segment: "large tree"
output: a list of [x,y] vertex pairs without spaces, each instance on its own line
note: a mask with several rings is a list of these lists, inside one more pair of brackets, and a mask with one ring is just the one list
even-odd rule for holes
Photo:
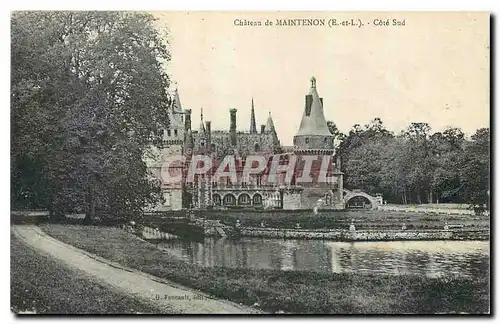
[[410,192],[408,193],[411,195],[410,200],[414,199],[419,205],[426,200],[426,196],[429,195],[432,175],[430,136],[431,127],[426,123],[419,123],[411,123],[403,133],[403,136],[406,141],[406,151],[407,167],[406,172],[407,186]]
[[431,150],[431,163],[433,170],[431,182],[430,202],[438,201],[446,202],[461,201],[464,185],[460,179],[460,170],[462,167],[460,163],[461,156],[463,155],[464,133],[459,129],[450,127],[441,132],[434,133],[430,138]]
[[143,157],[148,147],[161,144],[163,129],[169,124],[166,113],[168,78],[163,64],[171,58],[163,36],[154,26],[154,18],[150,14],[122,12],[14,12],[11,21],[11,90],[11,158],[12,178],[11,201],[13,206],[48,208],[56,215],[69,211],[84,211],[90,219],[98,212],[103,216],[127,218],[137,214],[147,203],[154,203],[160,199],[158,182],[150,179]]
[[344,169],[346,175],[345,182],[346,186],[352,189],[362,189],[372,194],[386,192],[388,188],[383,188],[381,184],[383,181],[382,177],[384,168],[391,156],[387,155],[387,149],[394,140],[394,135],[385,128],[380,118],[376,118],[363,127],[359,125],[355,125],[341,143],[341,151]]
[[461,168],[460,171],[460,177],[464,184],[465,188],[464,197],[467,201],[476,206],[482,208],[484,204],[489,209],[490,195],[490,130],[487,128],[480,128],[476,132],[465,145],[464,152],[460,159]]

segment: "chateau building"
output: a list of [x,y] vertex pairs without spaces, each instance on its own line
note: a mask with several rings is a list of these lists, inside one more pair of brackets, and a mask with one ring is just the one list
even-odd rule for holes
[[[345,205],[343,198],[343,174],[340,170],[340,159],[335,158],[334,136],[330,133],[324,116],[323,101],[319,96],[316,86],[316,80],[312,77],[309,94],[305,95],[305,105],[300,126],[293,140],[293,147],[282,146],[277,135],[271,113],[268,117],[266,123],[257,128],[254,103],[252,98],[249,131],[238,131],[237,126],[237,109],[229,109],[229,131],[212,130],[210,121],[203,121],[203,109],[198,130],[192,130],[191,109],[183,109],[177,90],[168,110],[170,124],[164,133],[165,146],[159,153],[159,158],[149,165],[155,175],[161,179],[165,203],[154,209],[162,211],[188,208],[207,209],[253,208],[258,209],[343,209]],[[247,158],[253,156],[263,157],[266,162],[261,171],[243,177],[243,172]],[[202,174],[195,174],[191,180],[189,176],[192,167],[204,167],[195,158],[201,155],[207,157],[212,161],[210,168]],[[221,177],[214,175],[221,165],[226,163],[228,157],[234,160],[235,174],[227,174]],[[164,181],[165,171],[171,176],[178,176],[178,181]],[[183,156],[184,161],[170,159]],[[232,165],[224,165],[227,172]]]

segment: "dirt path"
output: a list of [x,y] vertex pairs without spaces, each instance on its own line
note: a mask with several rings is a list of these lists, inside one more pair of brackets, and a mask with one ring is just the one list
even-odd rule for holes
[[218,300],[198,291],[178,285],[142,272],[128,268],[79,249],[52,238],[36,226],[19,225],[12,227],[12,232],[25,243],[71,267],[79,270],[98,280],[104,282],[120,291],[137,296],[151,302],[160,307],[167,309],[173,313],[229,313],[233,314],[260,313],[257,310],[224,300]]

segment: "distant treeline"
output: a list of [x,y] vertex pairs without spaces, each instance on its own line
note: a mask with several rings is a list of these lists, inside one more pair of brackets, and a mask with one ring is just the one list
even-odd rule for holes
[[344,187],[351,189],[361,189],[371,194],[382,193],[385,200],[391,203],[414,204],[443,202],[466,203],[477,206],[488,205],[490,182],[490,128],[480,128],[468,139],[459,128],[448,128],[441,132],[431,133],[431,127],[426,123],[412,123],[397,135],[387,130],[380,118],[376,118],[365,126],[354,125],[347,135],[340,133],[333,122],[328,122],[331,133],[340,141],[340,152],[342,159],[342,170],[345,174]]

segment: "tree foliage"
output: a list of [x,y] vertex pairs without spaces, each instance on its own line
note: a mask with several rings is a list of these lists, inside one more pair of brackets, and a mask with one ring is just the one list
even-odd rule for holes
[[461,202],[479,206],[489,203],[489,190],[490,138],[489,129],[481,128],[468,141],[461,129],[449,127],[442,132],[431,133],[431,127],[425,123],[412,123],[398,135],[387,130],[379,118],[364,126],[358,124],[353,126],[348,135],[343,138],[340,148],[345,176],[344,186],[351,189],[361,189],[371,194],[380,193],[390,202],[397,203]]
[[133,217],[145,204],[160,200],[158,183],[151,179],[142,158],[149,145],[161,145],[162,131],[169,123],[166,113],[168,78],[163,66],[171,57],[159,31],[154,26],[154,19],[150,14],[114,12],[15,12],[11,20],[11,126],[11,159],[12,177],[11,202],[14,207],[49,208],[55,215],[70,211],[85,212],[90,218],[97,212],[103,217]]

